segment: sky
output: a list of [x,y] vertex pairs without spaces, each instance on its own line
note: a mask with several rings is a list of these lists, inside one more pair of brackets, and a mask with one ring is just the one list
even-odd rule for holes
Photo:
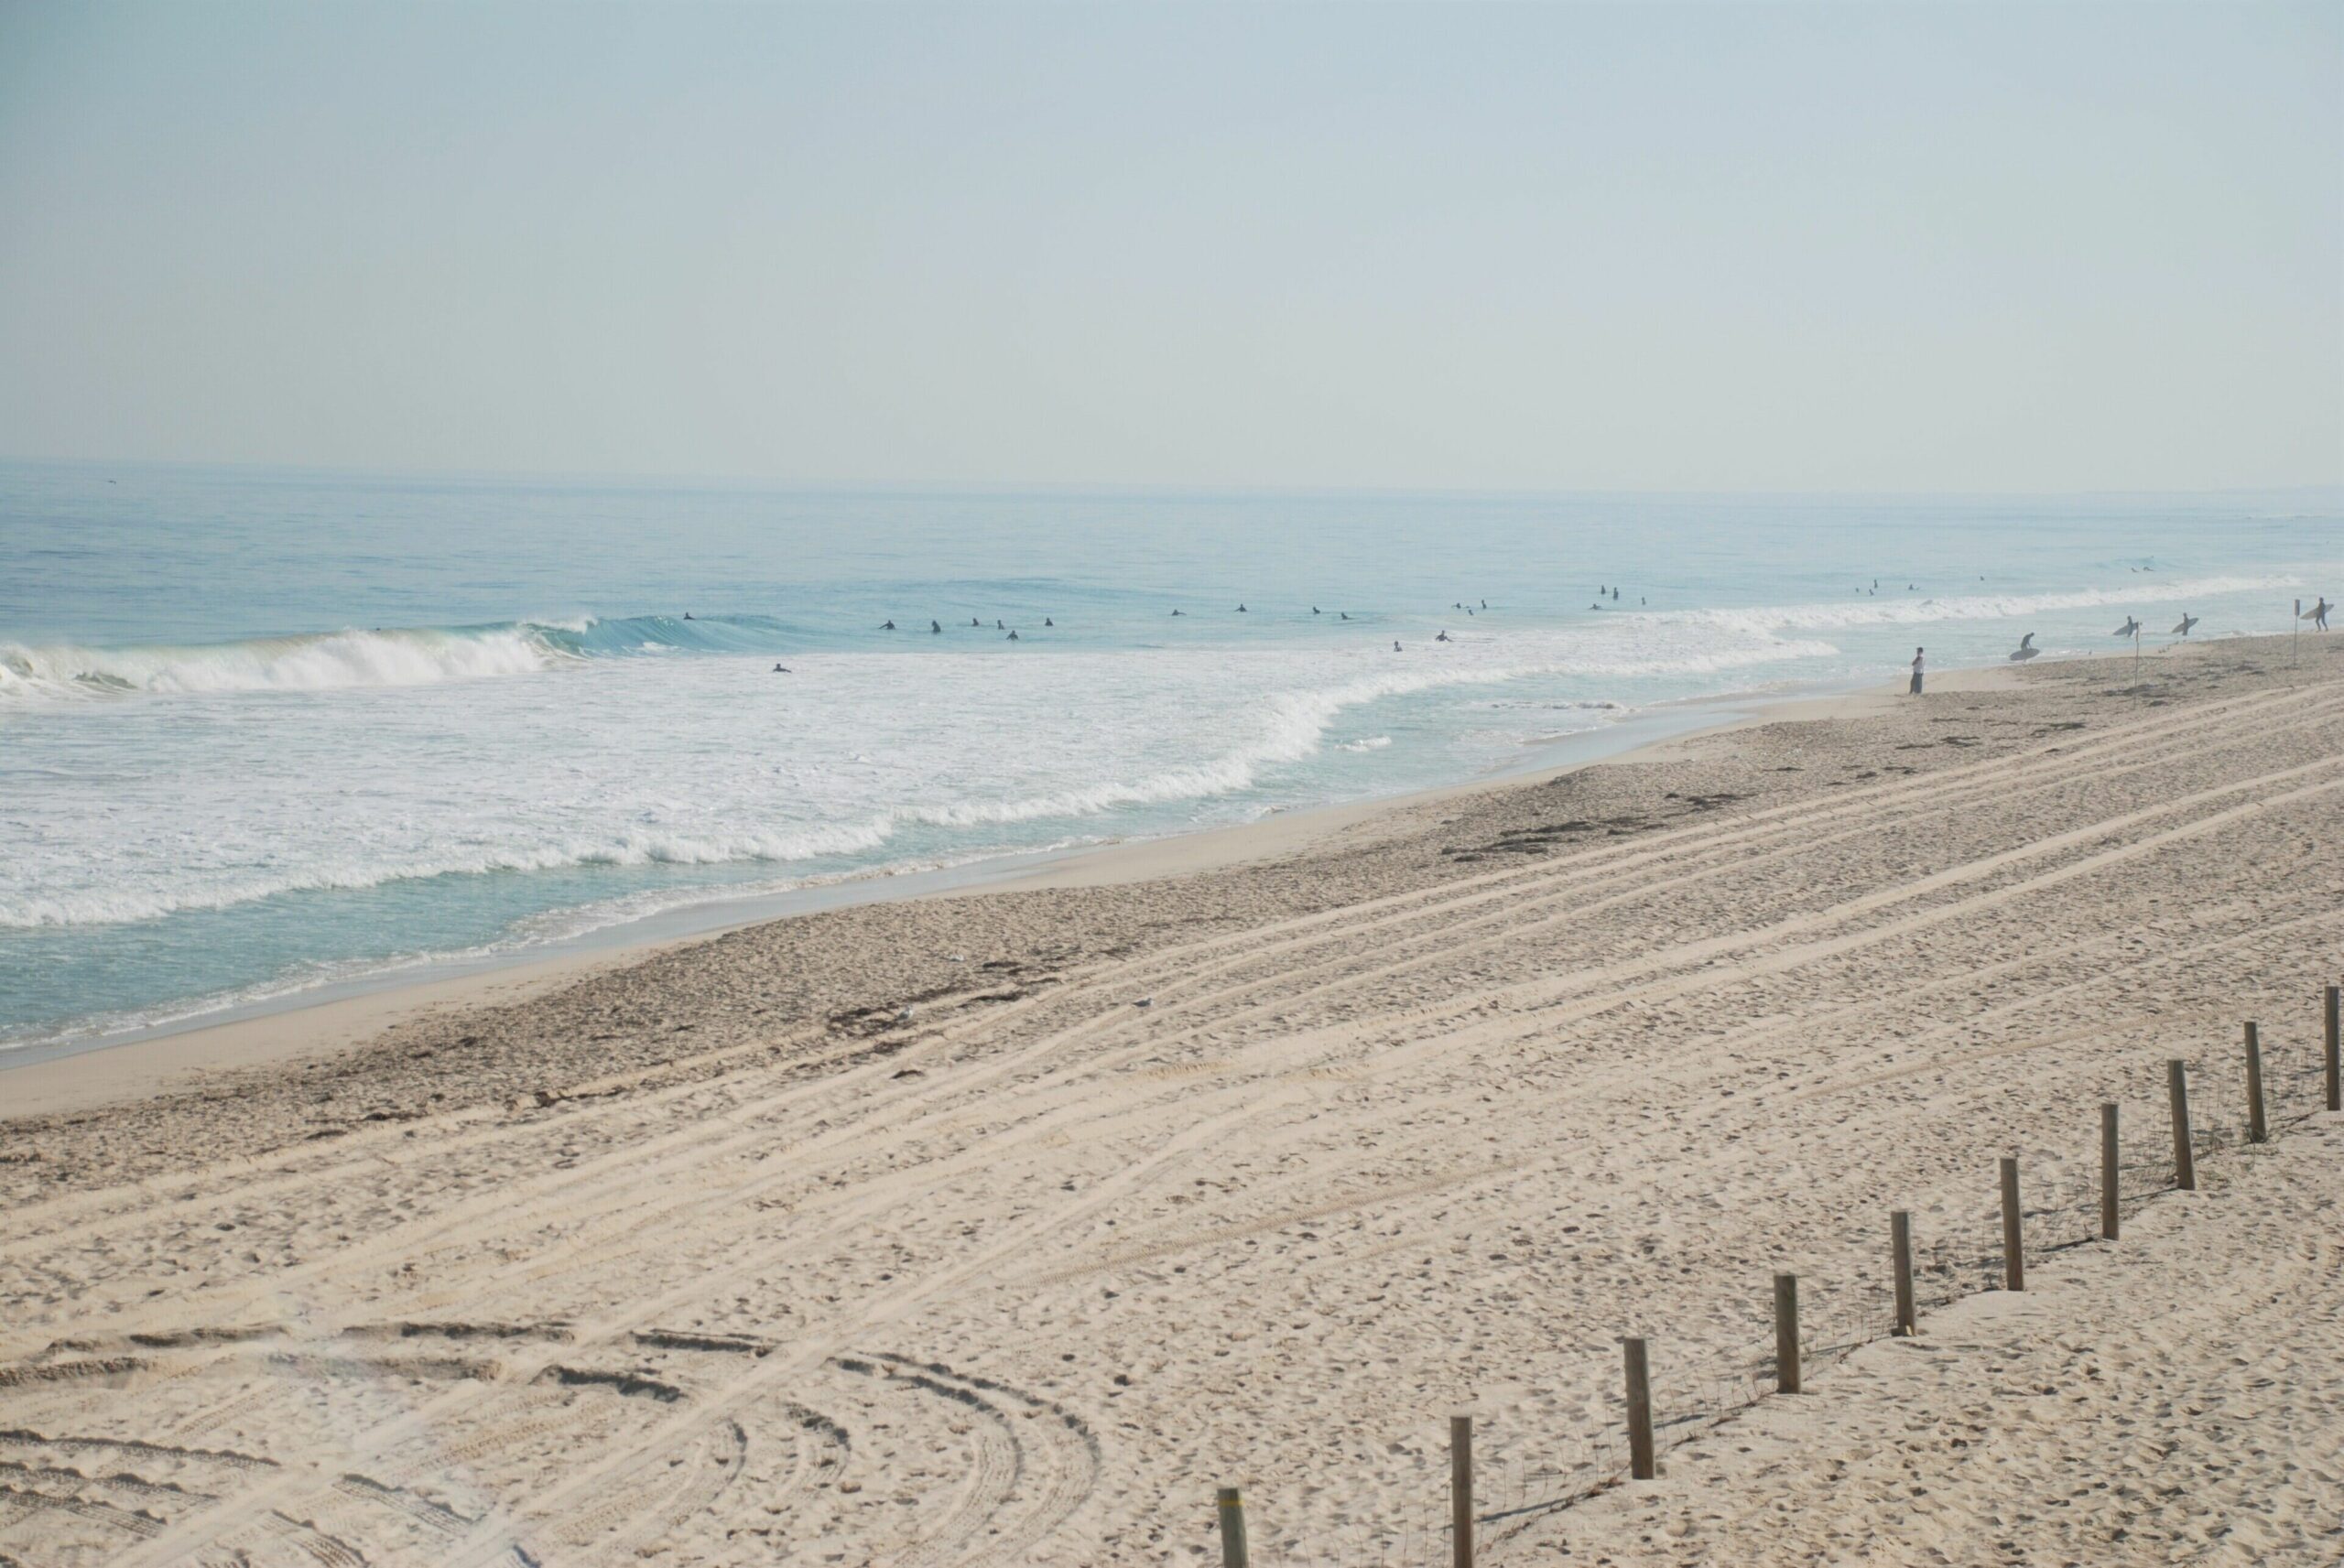
[[794,482],[1546,490],[2154,491],[2344,483],[2344,0],[2315,4],[694,5],[0,3],[0,455],[404,470],[740,477]]

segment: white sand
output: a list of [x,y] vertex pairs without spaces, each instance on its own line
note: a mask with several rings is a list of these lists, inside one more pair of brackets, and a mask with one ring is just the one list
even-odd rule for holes
[[[1473,1411],[1491,1497],[1602,1463],[1618,1422],[1617,1335],[1647,1331],[1662,1349],[1664,1415],[1700,1397],[1669,1379],[1762,1340],[1770,1271],[1797,1268],[1821,1324],[1878,1285],[1887,1210],[1908,1206],[1933,1246],[1991,1247],[1993,1157],[2013,1152],[2044,1194],[2087,1175],[2102,1098],[2149,1140],[2166,1055],[2199,1058],[2206,1116],[2236,1119],[2236,1021],[2259,1016],[2281,1086],[2298,1096],[2344,919],[2329,883],[2344,814],[2344,657],[2319,644],[2293,682],[2265,644],[2238,642],[2160,658],[2137,689],[2125,664],[2033,668],[2017,683],[1706,738],[1643,762],[1408,804],[1210,871],[847,910],[747,930],[487,1004],[409,1016],[361,1047],[234,1070],[11,1119],[0,1158],[0,1563],[1096,1563],[1215,1562],[1210,1488],[1244,1484],[1263,1563],[1308,1549],[1366,1562],[1445,1510],[1447,1415]],[[1970,1303],[1817,1376],[1816,1392],[1676,1449],[1665,1480],[1493,1525],[1493,1560],[2103,1562],[2339,1560],[2339,1251],[2327,1240],[2344,1187],[2335,1137],[2303,1134],[2198,1196],[2143,1212],[2116,1249],[2064,1253],[2023,1302]],[[2066,1398],[2089,1364],[2122,1381],[2113,1398]],[[2123,1508],[2070,1495],[2094,1479],[2129,1487]]]
[[2337,1228],[2344,1193],[2344,1119],[2325,1116],[2259,1154],[2213,1163],[2199,1192],[2157,1202],[2127,1225],[2122,1241],[2073,1252],[2030,1271],[2024,1293],[1980,1293],[1925,1319],[1919,1337],[1869,1346],[1798,1396],[1766,1399],[1740,1420],[1676,1451],[1659,1481],[1630,1484],[1535,1525],[1507,1558],[1587,1563],[2333,1563],[2344,1560],[2344,1257]]

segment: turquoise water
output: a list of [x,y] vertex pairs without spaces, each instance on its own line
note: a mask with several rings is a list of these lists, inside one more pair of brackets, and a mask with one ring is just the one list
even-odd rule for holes
[[1280,808],[1402,792],[1497,770],[1656,705],[1730,691],[1797,690],[1900,677],[1917,643],[1938,668],[2001,661],[2025,631],[2048,655],[2125,646],[2110,633],[2137,612],[2154,647],[2187,611],[2202,635],[2284,630],[2293,600],[2344,589],[2335,494],[2021,501],[1076,493],[805,493],[736,487],[374,477],[286,471],[0,465],[0,1046],[99,1036],[447,956],[516,955],[681,907],[836,878],[1246,820]]

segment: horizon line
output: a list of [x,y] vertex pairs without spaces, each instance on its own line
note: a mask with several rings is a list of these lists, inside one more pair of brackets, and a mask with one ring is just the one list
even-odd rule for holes
[[807,494],[1146,495],[1167,497],[1246,496],[1521,499],[1597,499],[2070,500],[2138,498],[2179,499],[2324,493],[2331,504],[2344,504],[2344,478],[2161,488],[2111,485],[2034,489],[2002,487],[1934,489],[1841,486],[1723,488],[1481,486],[1467,484],[1350,484],[1334,481],[1194,481],[1027,479],[906,481],[790,478],[766,475],[624,470],[564,470],[525,469],[437,469],[253,460],[0,455],[0,466],[27,468],[168,470],[483,484],[550,484],[650,489],[693,488],[769,491]]

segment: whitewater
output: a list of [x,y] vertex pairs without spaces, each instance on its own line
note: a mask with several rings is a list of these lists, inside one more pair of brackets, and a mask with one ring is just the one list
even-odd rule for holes
[[1963,502],[1472,497],[794,494],[754,490],[14,465],[0,481],[0,1048],[93,1040],[454,959],[527,957],[687,906],[735,914],[799,887],[1243,821],[1272,812],[1429,787],[1598,747],[1640,717],[1720,694],[1808,692],[1889,679],[1924,641],[1937,667],[1998,661],[2028,631],[2049,655],[2111,648],[2111,626],[2137,613],[2157,639],[2187,611],[2205,635],[2281,630],[2295,597],[2338,592],[2334,496]]

